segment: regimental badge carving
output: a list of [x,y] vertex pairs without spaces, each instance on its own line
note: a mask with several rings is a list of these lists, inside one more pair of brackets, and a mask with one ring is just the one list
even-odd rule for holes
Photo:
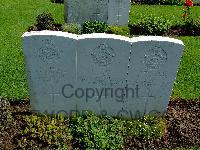
[[51,40],[47,39],[43,40],[43,43],[41,43],[45,46],[42,46],[39,50],[39,56],[42,61],[47,63],[51,63],[52,61],[52,63],[58,60],[60,57],[62,51],[55,47]]
[[116,55],[114,51],[109,45],[104,43],[105,44],[101,44],[93,50],[91,51],[91,55],[93,62],[99,66],[107,66],[111,64],[114,59]]
[[157,69],[166,62],[168,58],[167,59],[167,54],[161,47],[157,47],[157,46],[153,48],[146,51],[146,53],[144,57],[144,62],[145,66],[149,69]]

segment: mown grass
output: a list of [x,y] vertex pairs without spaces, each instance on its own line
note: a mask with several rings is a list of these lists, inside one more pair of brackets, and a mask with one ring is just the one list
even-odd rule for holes
[[[184,6],[175,6],[157,5],[132,5],[129,19],[129,23],[135,22],[136,21],[142,18],[146,17],[150,15],[158,17],[163,17],[161,18],[169,19],[174,24],[178,23],[182,21],[182,17]],[[194,6],[193,8],[192,6],[191,12],[195,19],[196,18],[200,18],[200,7],[198,6]]]
[[[25,32],[27,28],[33,24],[37,15],[43,12],[50,12],[58,23],[64,23],[64,6],[59,4],[54,4],[49,1],[51,0],[20,0],[22,1],[16,0],[11,1],[7,0],[1,0],[0,5],[0,48],[0,96],[9,99],[16,99],[14,100],[24,99],[28,98],[27,81],[26,83],[24,64],[22,48],[22,42],[21,35]],[[180,37],[181,40],[183,40],[186,46],[183,58],[180,67],[176,82],[174,88],[172,96],[173,98],[196,99],[194,98],[200,99],[200,72],[199,68],[200,62],[200,45],[199,43],[200,37]],[[147,16],[151,14],[158,16],[162,16],[173,21],[175,23],[181,20],[181,16],[183,7],[179,6],[161,6],[135,5],[131,7],[130,22],[138,20],[142,17]],[[200,17],[200,7],[197,6],[192,8],[193,13],[196,17]]]
[[1,23],[0,30],[0,85],[0,96],[5,98],[12,99],[24,99],[28,98],[27,84],[26,82],[24,70],[24,63],[22,49],[22,39],[21,37],[28,27],[32,25],[35,21],[36,16],[44,11],[52,13],[56,21],[63,23],[64,21],[63,17],[64,15],[63,9],[63,5],[56,4],[52,4],[49,0],[20,0],[22,1],[16,0],[11,1],[9,0],[0,0],[0,25]]
[[185,46],[184,54],[181,61],[177,77],[177,79],[175,82],[173,91],[172,98],[194,99],[199,99],[200,97],[200,37],[181,37],[178,39],[180,39],[184,42]]

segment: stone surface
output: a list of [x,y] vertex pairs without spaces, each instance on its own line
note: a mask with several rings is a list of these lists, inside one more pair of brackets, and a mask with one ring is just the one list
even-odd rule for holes
[[33,111],[52,113],[64,113],[68,115],[76,112],[82,114],[87,110],[103,115],[120,116],[132,118],[141,117],[145,114],[158,113],[162,113],[166,111],[175,78],[178,68],[181,55],[184,47],[182,42],[178,40],[165,37],[139,37],[129,38],[115,35],[101,34],[76,35],[67,33],[52,31],[40,31],[36,32],[25,33],[23,36],[23,43],[27,75],[30,91],[31,107]]
[[121,26],[126,25],[128,24],[130,5],[130,0],[111,0],[113,1],[105,0],[66,0],[65,3],[65,22],[72,23],[77,23],[81,24],[85,22],[86,21],[92,20],[93,21],[97,20],[99,21],[103,21],[111,25],[119,25]]
[[200,0],[193,0],[193,4],[195,4],[199,5],[200,4]]

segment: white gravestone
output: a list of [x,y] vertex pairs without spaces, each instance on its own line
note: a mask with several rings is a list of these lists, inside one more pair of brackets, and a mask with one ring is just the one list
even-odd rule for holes
[[88,20],[95,21],[102,21],[107,23],[110,25],[116,25],[123,26],[128,24],[129,15],[130,7],[130,0],[111,0],[113,1],[107,0],[65,0],[65,22],[70,23],[77,23],[82,24],[86,21],[90,21]]
[[184,46],[180,40],[164,37],[139,37],[129,38],[116,35],[104,34],[98,34],[78,35],[54,31],[36,31],[23,34],[23,42],[26,68],[30,92],[31,107],[33,111],[42,113],[46,112],[51,114],[62,113],[69,115],[75,113],[83,114],[87,111],[92,111],[100,115],[122,116],[131,118],[140,117],[146,114],[159,113],[163,113],[166,111],[175,78]]

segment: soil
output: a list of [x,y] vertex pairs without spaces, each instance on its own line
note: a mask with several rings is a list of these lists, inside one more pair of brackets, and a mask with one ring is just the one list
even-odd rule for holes
[[199,36],[200,34],[200,29],[198,28],[193,27],[188,25],[189,26],[176,26],[172,27],[167,31],[164,33],[164,36]]
[[[183,147],[187,148],[192,147],[200,147],[200,100],[183,100],[179,99],[181,100],[176,100],[170,101],[167,112],[166,112],[165,116],[167,123],[167,128],[165,134],[159,139],[150,140],[150,139],[131,137],[126,137],[124,145],[124,149],[158,149],[165,148],[170,149],[179,147]],[[6,149],[10,150],[12,149],[16,149],[17,135],[21,128],[25,123],[23,119],[22,120],[23,115],[28,115],[32,114],[30,111],[30,106],[29,101],[11,101],[10,106],[11,114],[13,119],[12,124],[8,124],[5,128],[0,128],[1,131],[0,136],[0,149]]]

